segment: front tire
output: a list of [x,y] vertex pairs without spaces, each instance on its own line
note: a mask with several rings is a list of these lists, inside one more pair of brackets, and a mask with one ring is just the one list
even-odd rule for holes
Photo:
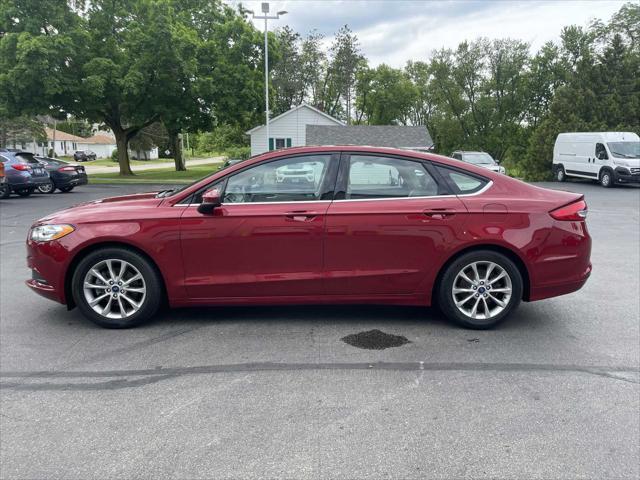
[[515,264],[506,256],[490,250],[481,250],[467,253],[458,258],[448,266],[441,279],[438,291],[438,299],[440,308],[449,319],[466,328],[475,329],[490,329],[506,318],[518,305],[522,297],[523,283],[521,275]]
[[599,181],[600,185],[605,188],[612,188],[614,185],[614,178],[613,174],[610,170],[606,169],[605,169],[601,171]]
[[555,176],[555,180],[559,182],[565,182],[566,180],[566,174],[563,165],[558,165],[556,168]]
[[40,185],[36,189],[41,193],[46,194],[50,194],[54,192],[55,190],[55,186],[51,180],[49,183]]
[[78,263],[72,279],[72,292],[74,301],[83,314],[91,321],[104,328],[128,328],[136,326],[152,318],[161,303],[163,290],[159,274],[151,262],[141,255],[129,249],[113,247],[101,249],[90,253]]

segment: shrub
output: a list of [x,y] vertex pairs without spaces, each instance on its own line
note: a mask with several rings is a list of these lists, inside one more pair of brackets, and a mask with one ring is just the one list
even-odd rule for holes
[[114,149],[111,155],[111,160],[115,162],[118,162],[118,153],[117,149]]
[[236,158],[244,160],[249,158],[251,149],[247,146],[236,146],[227,148],[224,152],[228,158]]

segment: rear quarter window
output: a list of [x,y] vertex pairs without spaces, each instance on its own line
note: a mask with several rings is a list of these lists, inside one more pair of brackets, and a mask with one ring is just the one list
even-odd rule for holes
[[489,180],[483,177],[439,165],[434,166],[449,185],[455,194],[471,194],[476,193],[483,189],[489,182]]

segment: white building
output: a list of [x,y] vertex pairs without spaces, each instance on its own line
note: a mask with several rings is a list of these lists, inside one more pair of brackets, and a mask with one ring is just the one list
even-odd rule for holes
[[[22,149],[29,151],[37,155],[48,156],[49,150],[53,149],[56,156],[72,156],[75,151],[82,150],[89,150],[95,152],[97,158],[110,158],[114,150],[116,150],[116,141],[114,136],[107,132],[100,132],[88,138],[79,137],[59,130],[54,130],[45,126],[45,130],[47,137],[47,142],[33,142],[21,145]],[[130,152],[130,158],[137,158],[137,154],[139,153],[141,159],[149,160],[158,158],[158,148],[144,152]]]
[[306,125],[333,125],[343,126],[344,123],[332,117],[309,105],[304,103],[274,118],[269,121],[269,139],[266,138],[266,129],[264,125],[258,126],[246,132],[251,137],[251,156],[256,155],[271,150],[289,147],[300,146],[306,145]]

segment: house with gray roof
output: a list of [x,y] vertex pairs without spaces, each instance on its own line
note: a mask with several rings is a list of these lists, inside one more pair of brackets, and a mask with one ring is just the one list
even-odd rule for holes
[[349,126],[310,105],[304,103],[272,119],[269,123],[269,138],[267,138],[265,125],[260,125],[246,132],[251,137],[251,156],[259,154],[267,151],[296,146],[325,145],[358,145],[390,147],[423,151],[427,151],[433,149],[433,142],[426,126],[369,126],[363,125]]
[[306,145],[358,145],[375,146],[427,151],[433,149],[433,142],[426,126],[400,126],[396,125],[380,126],[357,125],[353,126],[306,125]]

